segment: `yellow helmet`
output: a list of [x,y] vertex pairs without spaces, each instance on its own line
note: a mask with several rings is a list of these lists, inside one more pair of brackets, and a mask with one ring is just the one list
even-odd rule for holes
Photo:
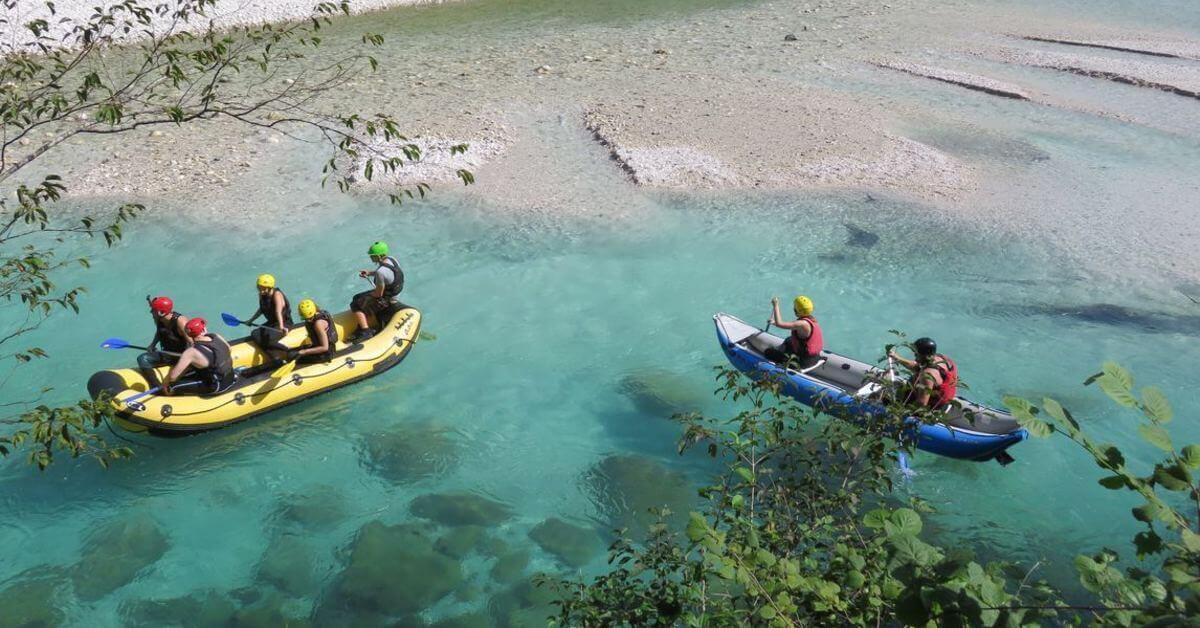
[[261,274],[257,279],[257,288],[269,288],[273,289],[276,285],[276,281],[273,275],[267,274]]
[[306,320],[311,318],[317,313],[317,306],[313,300],[309,299],[303,299],[298,305],[298,311],[301,317]]
[[799,317],[803,317],[811,315],[814,308],[812,300],[806,296],[801,295],[795,298],[793,304],[794,313]]

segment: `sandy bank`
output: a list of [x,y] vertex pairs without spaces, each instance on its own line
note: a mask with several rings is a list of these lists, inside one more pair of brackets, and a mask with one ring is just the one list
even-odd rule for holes
[[990,58],[1009,63],[1052,69],[1109,80],[1136,86],[1153,88],[1192,98],[1200,98],[1200,67],[1184,67],[1156,62],[1040,51],[1032,51],[1007,48],[999,48],[982,53]]
[[[171,28],[193,32],[212,27],[217,29],[305,19],[310,16],[317,1],[275,0],[217,0],[214,6],[206,9],[204,16],[193,18],[186,23],[178,23],[170,17],[178,2],[169,0],[166,4],[171,10],[155,17],[151,27],[158,32]],[[0,30],[0,37],[12,46],[28,37],[25,29],[14,29],[12,25],[22,25],[36,19],[45,19],[49,24],[48,37],[61,41],[74,25],[88,23],[97,6],[111,7],[120,3],[109,0],[92,1],[82,0],[55,3],[55,11],[52,15],[44,3],[25,0],[10,8],[0,7],[0,17],[8,20]],[[351,13],[362,13],[401,6],[439,4],[456,0],[351,0],[350,5]],[[146,0],[138,3],[144,7],[152,9],[165,4],[160,0]],[[117,39],[143,37],[142,29],[138,28],[125,35],[117,35]],[[114,11],[114,15],[124,19],[124,13]]]

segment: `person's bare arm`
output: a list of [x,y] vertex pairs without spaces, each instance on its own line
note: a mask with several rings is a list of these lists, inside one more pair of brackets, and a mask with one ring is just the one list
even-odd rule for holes
[[162,384],[162,393],[168,395],[171,393],[171,384],[177,381],[187,369],[191,367],[197,355],[197,351],[193,348],[189,348],[182,353],[179,359],[163,379]]
[[782,329],[791,330],[795,329],[806,330],[811,334],[811,325],[806,321],[787,321],[783,320],[779,306],[779,299],[773,296],[772,300],[773,312],[771,324]]
[[274,317],[270,322],[279,329],[283,331],[287,331],[284,323],[285,319],[284,314],[285,304],[283,296],[277,289],[273,295],[274,313]]
[[315,327],[320,339],[320,344],[314,343],[310,346],[302,349],[297,352],[297,356],[320,354],[325,352],[330,349],[328,341],[328,324],[323,320],[317,320]]
[[891,359],[910,370],[915,370],[918,366],[916,361],[905,358],[897,353],[892,349],[888,351],[888,355]]
[[176,325],[180,336],[184,339],[185,343],[190,347],[193,343],[193,339],[188,335],[186,328],[189,318],[185,316],[181,315],[176,319]]

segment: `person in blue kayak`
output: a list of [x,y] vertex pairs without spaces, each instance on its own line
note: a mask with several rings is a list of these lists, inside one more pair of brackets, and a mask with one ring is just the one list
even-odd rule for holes
[[265,325],[255,328],[250,334],[251,340],[262,349],[269,353],[286,354],[288,347],[279,342],[287,333],[293,324],[290,302],[282,290],[277,287],[275,276],[268,274],[261,274],[256,280],[259,302],[258,308],[252,317],[245,322],[250,325],[261,316],[266,316]]
[[916,359],[912,360],[904,358],[891,349],[888,353],[889,357],[912,372],[908,382],[909,390],[907,401],[919,407],[937,410],[946,408],[948,404],[956,398],[958,378],[957,366],[950,358],[937,352],[936,342],[927,336],[915,340],[912,345]]
[[151,387],[158,384],[156,367],[171,364],[173,359],[186,350],[191,345],[185,331],[189,319],[174,310],[173,300],[165,295],[147,299],[156,329],[154,337],[148,346],[148,351],[139,355],[137,361],[139,369]]
[[358,328],[349,341],[357,343],[371,338],[377,331],[370,326],[369,315],[374,317],[380,326],[385,322],[378,319],[390,308],[393,298],[402,291],[404,284],[404,275],[397,261],[389,255],[389,246],[380,240],[369,246],[368,255],[377,267],[373,270],[363,270],[359,272],[360,277],[372,278],[374,285],[372,289],[354,295],[349,307],[354,313]]
[[[162,383],[162,395],[172,395],[186,390],[188,394],[212,394],[222,392],[234,384],[235,378],[230,344],[218,334],[207,331],[206,321],[199,317],[189,320],[186,326],[186,332],[191,341],[191,346],[183,352]],[[188,381],[180,382],[181,376],[191,373]]]
[[336,344],[338,340],[338,331],[331,315],[325,310],[319,308],[313,300],[305,299],[300,302],[298,306],[299,313],[305,324],[308,336],[307,346],[292,350],[288,358],[294,358],[300,363],[306,363],[329,362],[333,357]]
[[793,300],[793,311],[796,318],[791,321],[783,321],[777,296],[772,298],[773,313],[771,321],[772,325],[791,332],[780,348],[767,351],[767,358],[779,363],[790,362],[802,370],[816,365],[823,349],[823,335],[819,324],[812,315],[814,307],[812,300],[808,296],[800,295]]

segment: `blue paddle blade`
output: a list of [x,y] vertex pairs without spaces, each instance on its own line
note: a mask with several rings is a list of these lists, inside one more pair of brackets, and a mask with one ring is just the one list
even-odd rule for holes
[[123,339],[114,337],[104,340],[99,347],[107,349],[119,349],[129,347],[129,342]]
[[231,327],[236,327],[242,324],[240,320],[231,314],[223,312],[221,315],[223,322],[227,325]]

